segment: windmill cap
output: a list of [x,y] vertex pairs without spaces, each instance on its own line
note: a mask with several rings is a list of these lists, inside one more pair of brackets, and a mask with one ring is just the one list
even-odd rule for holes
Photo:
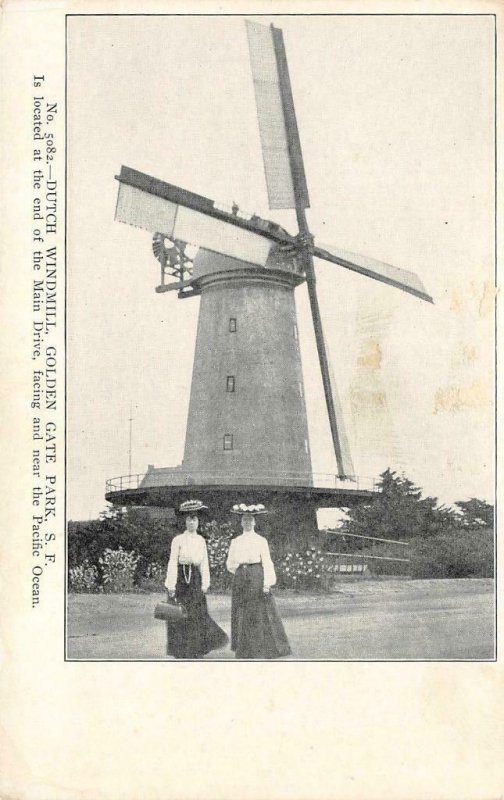
[[253,515],[264,514],[269,513],[263,504],[253,504],[247,505],[242,503],[233,505],[231,513],[240,515],[249,514]]
[[183,502],[179,508],[179,513],[184,514],[191,514],[199,512],[203,510],[208,510],[208,507],[198,500],[188,500]]

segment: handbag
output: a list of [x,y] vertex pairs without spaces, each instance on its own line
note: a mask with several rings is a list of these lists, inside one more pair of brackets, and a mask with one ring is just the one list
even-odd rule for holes
[[185,607],[174,598],[173,599],[168,597],[166,601],[158,603],[155,607],[154,612],[154,618],[174,623],[175,622],[183,622],[187,617],[187,612]]

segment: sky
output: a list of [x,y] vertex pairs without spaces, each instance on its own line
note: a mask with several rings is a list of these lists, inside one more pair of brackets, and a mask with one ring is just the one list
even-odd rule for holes
[[[356,474],[374,477],[390,466],[445,503],[476,496],[493,502],[494,470],[494,256],[493,21],[491,16],[366,15],[294,16],[254,18],[283,28],[311,203],[306,216],[315,239],[417,272],[435,301],[434,305],[322,261],[316,261],[317,286],[327,344],[344,411]],[[105,479],[129,473],[129,413],[132,421],[132,472],[180,464],[183,452],[199,300],[178,301],[176,293],[156,294],[160,267],[151,252],[151,234],[114,221],[118,174],[123,164],[229,205],[234,200],[242,209],[276,221],[296,233],[294,211],[269,211],[243,17],[163,16],[85,16],[68,18],[67,265],[67,501],[69,520],[96,517],[105,507]],[[313,468],[315,474],[336,472],[306,289],[303,285],[296,296]]]

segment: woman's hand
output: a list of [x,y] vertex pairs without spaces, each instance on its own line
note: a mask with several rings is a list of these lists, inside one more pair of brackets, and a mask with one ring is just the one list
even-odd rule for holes
[[170,599],[174,599],[175,597],[175,591],[168,591],[168,598]]
[[263,593],[268,594],[270,593],[270,588],[268,587],[263,587]]

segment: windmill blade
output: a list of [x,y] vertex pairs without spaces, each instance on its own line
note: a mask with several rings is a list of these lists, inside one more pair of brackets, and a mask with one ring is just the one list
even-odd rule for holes
[[341,467],[339,471],[342,476],[348,478],[355,478],[355,471],[347,435],[341,403],[330,359],[328,359],[329,375],[333,400],[334,410],[341,454]]
[[336,248],[331,245],[322,244],[321,246],[315,245],[312,253],[317,257],[359,273],[376,280],[393,286],[433,304],[433,299],[427,292],[420,278],[414,273],[365,256],[359,255]]
[[272,25],[268,27],[251,21],[246,21],[252,75],[254,86],[258,121],[270,209],[284,209],[310,206],[303,164],[299,137],[291,90],[282,32]]
[[299,249],[305,273],[332,439],[340,477],[350,477],[353,473],[346,435],[340,436],[341,418],[339,400],[328,360],[316,290],[316,280],[312,256],[310,251],[311,239],[304,210],[309,206],[309,200],[282,31],[271,26],[269,28],[247,21],[247,30],[260,133],[270,208],[295,208],[302,243]]
[[339,397],[327,353],[317,295],[315,273],[311,254],[306,249],[303,253],[303,259],[305,268],[308,293],[312,315],[316,343],[331,433],[338,470],[339,478],[352,478],[355,474],[343,422]]
[[211,200],[123,166],[120,175],[115,178],[120,182],[115,219],[121,222],[188,243],[263,267],[267,264],[269,254],[276,242],[292,241],[292,237],[277,226],[274,234],[269,227],[273,224],[257,218],[257,221],[235,218],[229,213],[219,210]]

